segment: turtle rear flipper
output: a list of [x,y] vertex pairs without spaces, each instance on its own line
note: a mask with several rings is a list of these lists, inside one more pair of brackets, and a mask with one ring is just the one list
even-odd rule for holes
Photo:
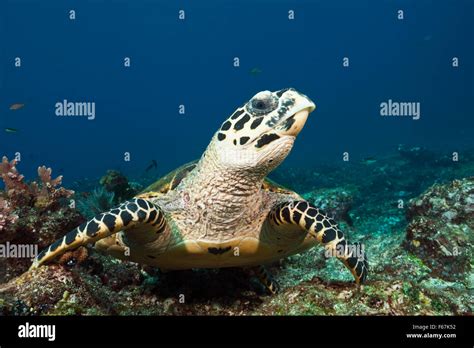
[[269,294],[273,295],[278,293],[280,288],[279,284],[276,281],[268,271],[263,265],[261,265],[254,268],[254,271],[260,282],[265,288],[268,294]]
[[30,269],[34,269],[68,251],[100,240],[118,232],[147,226],[147,230],[152,229],[156,235],[164,231],[167,225],[164,215],[159,207],[153,203],[145,199],[139,198],[134,198],[107,212],[100,214],[66,234],[63,238],[59,239],[41,252],[35,259]]

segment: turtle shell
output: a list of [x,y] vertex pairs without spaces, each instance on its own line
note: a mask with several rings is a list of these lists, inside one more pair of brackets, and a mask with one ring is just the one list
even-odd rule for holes
[[158,193],[165,194],[169,191],[175,189],[179,184],[187,175],[191,171],[196,167],[198,160],[196,160],[181,166],[162,177],[152,184],[143,190],[141,193],[154,192]]
[[[145,194],[151,192],[165,194],[171,190],[175,189],[186,176],[197,166],[198,160],[196,160],[181,166],[162,177],[142,191],[141,194]],[[286,194],[290,194],[294,192],[280,185],[268,178],[265,178],[262,184],[262,189],[267,191]]]

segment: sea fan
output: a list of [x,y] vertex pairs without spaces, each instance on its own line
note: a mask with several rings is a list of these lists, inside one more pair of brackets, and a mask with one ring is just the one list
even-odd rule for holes
[[114,205],[114,193],[106,191],[104,187],[98,187],[86,198],[77,201],[77,207],[83,216],[89,219],[103,212],[111,209]]

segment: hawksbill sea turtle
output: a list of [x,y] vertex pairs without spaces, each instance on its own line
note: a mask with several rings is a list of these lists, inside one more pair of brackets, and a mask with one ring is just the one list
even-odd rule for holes
[[154,266],[164,270],[174,270],[198,268],[246,267],[255,268],[257,276],[269,292],[275,293],[278,287],[263,265],[306,250],[320,243],[349,269],[358,284],[366,280],[368,264],[362,245],[348,243],[334,220],[298,194],[279,185],[266,178],[267,174],[277,167],[287,156],[315,105],[308,97],[291,88],[274,92],[266,91],[259,92],[230,116],[216,132],[200,160],[182,166],[159,180],[133,198],[79,226],[41,252],[33,261],[32,270],[66,252],[94,242],[95,248],[119,259]]

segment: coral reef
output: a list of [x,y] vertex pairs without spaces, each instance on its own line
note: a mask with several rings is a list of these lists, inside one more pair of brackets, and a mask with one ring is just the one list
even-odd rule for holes
[[[323,248],[314,248],[302,254],[295,255],[268,266],[282,290],[276,296],[266,296],[257,280],[246,269],[193,270],[162,273],[155,268],[117,260],[90,249],[82,248],[63,256],[58,262],[20,275],[0,285],[0,313],[8,315],[203,315],[471,315],[474,309],[473,243],[474,180],[465,174],[474,172],[474,157],[458,164],[436,162],[435,166],[417,165],[418,160],[408,160],[407,155],[400,154],[387,158],[381,158],[369,166],[358,163],[341,166],[319,166],[317,170],[292,168],[283,170],[277,177],[279,183],[303,193],[305,198],[322,207],[339,220],[349,240],[364,242],[369,256],[371,272],[367,283],[359,287],[354,284],[351,275],[339,261],[325,257]],[[17,226],[24,218],[5,194],[0,201],[0,227],[6,216],[16,221],[2,226]],[[24,178],[14,170],[8,170],[12,181],[22,183]],[[105,203],[110,204],[110,196],[98,190],[93,196],[106,196]],[[89,205],[89,210],[102,208],[96,203]],[[29,204],[31,209],[38,209],[32,200]]]
[[108,192],[104,187],[100,187],[95,189],[89,194],[84,197],[79,198],[77,201],[77,207],[83,216],[89,219],[100,213],[101,213],[110,209],[114,206],[114,202],[115,194],[112,192]]
[[100,180],[100,184],[104,187],[106,191],[114,193],[114,200],[116,203],[121,202],[130,198],[134,196],[137,192],[130,184],[127,178],[122,174],[118,171],[114,170],[108,170],[106,174]]
[[446,280],[464,280],[466,276],[473,272],[474,258],[474,177],[461,180],[457,180],[445,185],[434,185],[422,195],[410,201],[410,205],[407,211],[407,217],[410,221],[407,231],[405,246],[409,251],[416,255],[431,268],[434,274]]
[[10,240],[11,236],[8,235],[9,227],[17,221],[18,217],[14,212],[10,202],[0,197],[0,241],[5,241]]
[[[51,175],[52,170],[43,166],[38,168],[38,180],[30,183],[26,183],[23,176],[17,170],[17,160],[10,161],[4,156],[0,166],[0,174],[5,186],[5,191],[0,196],[0,243],[8,242],[12,245],[35,245],[40,250],[46,247],[58,238],[84,221],[84,219],[77,210],[69,207],[67,199],[71,198],[74,192],[61,187],[62,176],[52,179]],[[0,264],[0,279],[8,279],[26,270],[30,264],[30,260],[26,258],[5,258]]]
[[57,186],[61,185],[62,176],[58,176],[55,180],[51,178],[52,169],[44,166],[38,168],[38,173],[39,181],[28,184],[24,183],[24,176],[19,173],[16,168],[17,160],[8,161],[7,157],[3,157],[0,167],[0,174],[5,186],[5,190],[8,198],[12,205],[17,206],[28,205],[32,205],[39,210],[44,211],[57,208],[62,198],[69,198],[74,192]]

